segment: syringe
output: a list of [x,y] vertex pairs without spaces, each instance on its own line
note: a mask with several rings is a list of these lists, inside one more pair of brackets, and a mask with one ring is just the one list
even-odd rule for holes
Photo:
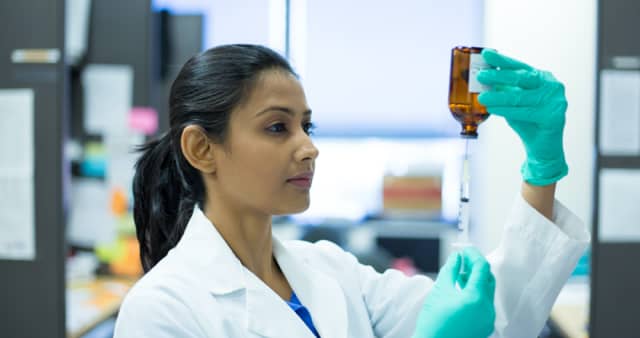
[[[460,197],[458,221],[458,229],[459,231],[457,240],[453,243],[453,247],[459,250],[461,250],[472,245],[469,239],[470,194],[469,192],[470,182],[470,174],[469,161],[470,157],[469,148],[469,139],[466,139],[464,159],[462,167],[462,173],[460,191]],[[461,262],[460,273],[466,273],[464,266],[464,262]]]

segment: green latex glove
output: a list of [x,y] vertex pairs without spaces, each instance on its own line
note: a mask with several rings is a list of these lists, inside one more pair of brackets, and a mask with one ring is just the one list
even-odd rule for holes
[[[451,255],[446,263],[442,268],[432,289],[427,296],[418,319],[416,329],[413,338],[486,338],[494,331],[495,313],[494,305],[495,279],[485,258],[475,248],[467,248],[462,252]],[[469,275],[459,273],[461,264],[465,265],[465,271],[470,271]]]
[[504,117],[512,129],[518,134],[524,145],[526,153],[526,160],[520,169],[524,180],[533,185],[542,186],[552,184],[567,175],[568,169],[563,150],[563,133],[567,103],[565,96],[563,84],[556,80],[550,72],[538,70],[528,65],[500,54],[496,50],[486,49],[482,53],[485,62],[495,68],[481,71],[477,75],[478,81],[491,87],[489,91],[479,95],[478,99],[488,110],[492,114]]

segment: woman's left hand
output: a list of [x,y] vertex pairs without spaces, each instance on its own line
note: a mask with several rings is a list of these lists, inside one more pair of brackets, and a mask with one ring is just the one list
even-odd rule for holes
[[[495,293],[495,278],[486,259],[476,248],[465,248],[462,252],[452,254],[440,271],[433,287],[425,299],[422,309],[416,323],[416,327],[413,338],[440,338],[444,337],[471,338],[489,337],[494,330],[496,316],[494,303]],[[460,274],[460,268],[463,264],[468,274]]]
[[538,70],[526,64],[503,55],[492,49],[485,49],[482,53],[484,60],[494,68],[479,72],[477,77],[478,81],[491,87],[490,91],[480,94],[479,100],[491,114],[504,117],[512,129],[518,134],[524,145],[527,157],[521,169],[522,176],[527,183],[537,186],[544,186],[554,183],[567,175],[568,169],[563,150],[563,133],[567,103],[563,84],[556,80],[550,72]]

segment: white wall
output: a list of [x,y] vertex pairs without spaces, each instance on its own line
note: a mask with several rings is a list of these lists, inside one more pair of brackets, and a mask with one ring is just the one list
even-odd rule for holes
[[252,43],[268,45],[269,39],[269,0],[236,0],[234,1],[212,1],[213,5],[213,11],[209,13],[209,17],[212,27],[210,31],[209,47],[216,45],[232,43]]
[[284,52],[285,8],[285,0],[153,0],[154,8],[167,8],[176,13],[200,13],[205,15],[204,30],[204,48],[207,49],[218,45],[232,43],[250,43],[266,45],[280,52]]
[[[396,2],[361,0],[296,0],[294,4],[306,3],[306,17],[304,25],[298,24],[299,15],[293,15],[292,32],[304,34],[304,38],[292,40],[292,51],[296,57],[295,66],[301,61],[305,66],[299,70],[318,128],[317,135],[333,134],[422,135],[430,133],[457,135],[459,126],[450,115],[447,102],[451,47],[458,45],[475,45],[481,43],[482,19],[482,0],[405,0]],[[303,51],[299,51],[299,40],[304,40]],[[456,19],[460,23],[451,25]]]
[[[569,175],[558,183],[557,197],[591,227],[592,184],[594,136],[594,108],[597,6],[595,0],[538,0],[534,1],[494,0],[485,0],[485,29],[484,34],[485,46],[495,48],[501,52],[521,60],[535,67],[551,71],[565,86],[569,104],[564,139],[565,151],[570,170]],[[503,223],[514,198],[519,191],[521,182],[519,168],[524,158],[523,146],[501,117],[492,117],[480,127],[479,142],[474,155],[475,176],[473,180],[474,222],[472,226],[482,249],[486,250],[496,246],[501,236]]]

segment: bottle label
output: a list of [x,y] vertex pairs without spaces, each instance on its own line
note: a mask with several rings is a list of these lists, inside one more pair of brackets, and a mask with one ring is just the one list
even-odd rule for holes
[[477,80],[477,76],[478,72],[485,69],[489,69],[490,67],[484,60],[481,54],[471,54],[470,56],[468,89],[470,93],[480,93],[485,92],[489,90],[489,86],[484,85]]

